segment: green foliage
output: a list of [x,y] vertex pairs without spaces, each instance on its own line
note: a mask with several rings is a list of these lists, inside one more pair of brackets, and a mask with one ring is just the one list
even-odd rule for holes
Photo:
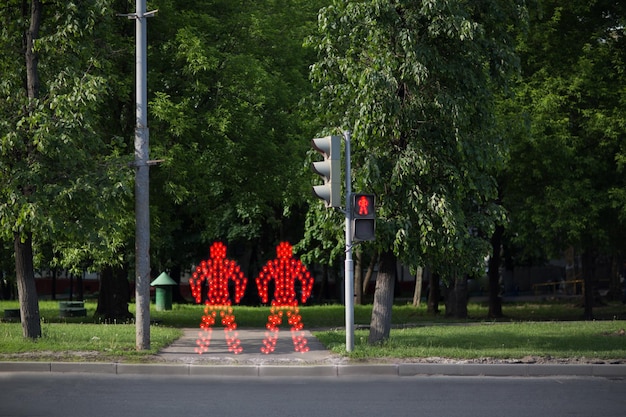
[[537,1],[538,6],[530,16],[530,28],[521,41],[522,77],[514,104],[510,110],[523,115],[528,132],[520,132],[511,145],[511,157],[507,172],[505,202],[511,212],[514,231],[521,246],[542,249],[548,256],[559,256],[562,250],[570,246],[585,250],[623,250],[624,212],[624,182],[622,172],[623,138],[626,131],[623,114],[626,80],[623,69],[626,38],[624,34],[625,6],[618,2],[597,2],[575,1],[564,4],[549,0]]
[[515,69],[513,42],[514,30],[520,19],[521,3],[498,1],[471,3],[460,1],[336,1],[320,11],[318,34],[309,41],[318,50],[319,60],[311,67],[311,76],[319,90],[318,108],[324,125],[353,130],[352,163],[355,190],[374,192],[377,196],[377,245],[381,251],[391,249],[402,262],[414,268],[427,262],[444,275],[470,271],[479,266],[488,249],[485,237],[489,235],[494,221],[501,217],[501,212],[492,202],[496,197],[496,186],[492,176],[504,153],[493,115],[494,93],[500,90]]
[[78,268],[79,264],[98,258],[109,262],[121,245],[115,226],[120,202],[128,198],[128,173],[119,157],[119,143],[103,134],[100,129],[106,117],[102,107],[111,91],[106,72],[109,48],[100,48],[104,31],[114,14],[106,0],[92,0],[78,5],[73,2],[46,2],[43,8],[42,23],[34,48],[38,56],[39,96],[29,100],[25,88],[25,67],[21,41],[29,19],[23,19],[21,6],[11,3],[5,5],[1,16],[3,29],[0,38],[0,57],[3,79],[0,83],[0,210],[1,239],[12,239],[14,233],[34,233],[37,250],[49,242],[58,258],[52,262],[67,268]]
[[311,88],[306,76],[310,53],[302,47],[302,41],[316,15],[315,2],[288,0],[261,2],[222,0],[196,2],[170,0],[159,3],[159,17],[151,22],[150,72],[152,125],[152,155],[166,161],[153,171],[153,191],[154,244],[162,261],[177,263],[189,258],[196,260],[212,240],[220,239],[249,245],[261,240],[272,247],[278,238],[298,239],[299,230],[289,230],[289,218],[297,214],[304,202],[301,163],[311,135],[299,103]]

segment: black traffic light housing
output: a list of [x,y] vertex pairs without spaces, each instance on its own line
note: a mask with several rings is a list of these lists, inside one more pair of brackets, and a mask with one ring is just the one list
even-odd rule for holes
[[353,241],[370,241],[375,240],[375,196],[372,194],[366,194],[356,193],[352,195],[351,207],[352,209],[352,237]]

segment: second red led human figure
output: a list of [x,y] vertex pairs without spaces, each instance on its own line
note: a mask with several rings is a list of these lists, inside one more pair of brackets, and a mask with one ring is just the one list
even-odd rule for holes
[[266,354],[273,352],[276,346],[278,336],[279,326],[282,322],[283,315],[286,314],[291,330],[295,352],[305,352],[309,350],[306,339],[302,331],[303,325],[298,306],[298,300],[296,290],[296,280],[300,280],[301,288],[301,300],[304,304],[311,294],[314,281],[308,270],[300,261],[293,258],[292,247],[288,242],[281,242],[277,248],[277,258],[266,263],[256,280],[259,295],[263,303],[267,303],[269,298],[269,282],[274,279],[274,296],[271,302],[270,314],[266,326],[267,330],[261,351]]

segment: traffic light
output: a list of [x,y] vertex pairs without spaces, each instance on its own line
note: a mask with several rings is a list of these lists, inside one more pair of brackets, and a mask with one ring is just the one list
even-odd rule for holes
[[324,161],[312,162],[312,171],[324,178],[324,185],[319,185],[313,186],[313,195],[325,201],[327,207],[341,207],[341,172],[340,165],[341,161],[340,154],[340,142],[341,138],[338,136],[328,136],[326,137],[312,139],[311,143],[314,149],[323,155]]
[[352,194],[352,239],[355,241],[368,241],[375,240],[375,196],[371,194]]

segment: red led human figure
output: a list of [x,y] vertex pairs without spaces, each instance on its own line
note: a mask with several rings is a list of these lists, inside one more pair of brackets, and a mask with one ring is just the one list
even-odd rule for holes
[[369,202],[366,196],[361,196],[357,203],[359,207],[358,215],[368,215],[369,213]]
[[198,346],[195,350],[198,354],[206,353],[211,342],[212,327],[215,323],[218,310],[220,312],[221,322],[224,327],[225,336],[229,351],[238,354],[243,350],[236,331],[237,326],[233,312],[229,289],[229,281],[234,281],[235,303],[239,303],[244,293],[247,282],[246,278],[235,261],[226,259],[226,246],[220,242],[214,242],[210,248],[210,258],[197,266],[189,281],[192,295],[197,303],[202,302],[202,284],[206,279],[207,285],[207,298],[205,302],[204,314],[200,325],[201,331],[196,342]]
[[256,279],[259,295],[263,303],[268,303],[268,283],[274,279],[275,288],[270,313],[266,326],[267,330],[261,351],[266,354],[273,352],[277,342],[279,326],[282,322],[283,312],[286,311],[288,322],[291,326],[291,331],[295,352],[305,352],[309,350],[306,339],[302,330],[303,326],[298,306],[298,301],[295,289],[295,281],[299,280],[301,284],[301,302],[306,302],[312,291],[314,280],[304,265],[300,261],[293,258],[292,247],[288,242],[281,242],[277,248],[277,258],[268,262],[263,268]]

